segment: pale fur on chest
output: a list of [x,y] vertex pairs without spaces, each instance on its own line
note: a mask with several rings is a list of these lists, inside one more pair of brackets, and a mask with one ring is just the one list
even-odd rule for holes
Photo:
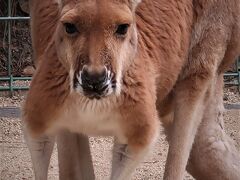
[[71,131],[71,132],[82,133],[86,135],[93,136],[113,136],[117,137],[118,141],[125,144],[127,141],[120,123],[122,118],[120,111],[117,107],[116,102],[113,98],[106,98],[99,100],[93,99],[95,100],[90,100],[85,97],[80,96],[75,93],[75,94],[70,95],[63,107],[63,108],[59,114],[58,118],[56,122],[53,126],[53,129],[67,129]]

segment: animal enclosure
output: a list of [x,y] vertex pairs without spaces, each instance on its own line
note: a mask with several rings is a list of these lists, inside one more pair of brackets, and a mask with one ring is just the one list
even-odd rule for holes
[[[29,18],[27,13],[21,12],[21,0],[4,0],[4,2],[0,2],[0,29],[0,36],[2,41],[0,49],[0,115],[0,179],[6,180],[11,179],[33,179],[32,165],[29,152],[26,145],[21,127],[20,110],[22,103],[26,98],[23,96],[1,97],[1,91],[9,95],[18,94],[19,91],[28,90],[31,79],[31,75],[24,72],[27,67],[33,67],[32,58],[30,36],[28,22],[29,24]],[[162,179],[168,146],[164,135],[158,139],[157,144],[154,148],[153,156],[145,160],[137,170],[134,179],[148,179],[155,180]],[[96,179],[106,179],[109,175],[111,158],[110,156],[113,142],[111,138],[94,138],[90,137],[91,152],[93,156],[93,162],[96,175]],[[238,120],[239,114],[239,104],[240,100],[239,93],[229,95],[225,92],[224,102],[227,109],[224,118],[226,122],[226,132],[236,141],[238,149],[240,144],[240,133],[239,135],[240,123]],[[228,73],[225,74],[225,84],[231,86],[239,86],[240,77],[239,76],[239,61],[236,62]],[[53,156],[53,162],[49,167],[49,179],[52,180],[58,179],[58,165],[56,151]],[[186,174],[184,180],[193,180],[193,178]],[[177,74],[175,68],[172,72]],[[26,32],[22,35],[20,31]],[[39,88],[36,92],[39,94]],[[37,28],[41,30],[43,28]]]

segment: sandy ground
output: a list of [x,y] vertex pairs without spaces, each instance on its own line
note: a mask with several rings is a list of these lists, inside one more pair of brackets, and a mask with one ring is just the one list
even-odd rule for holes
[[[0,180],[15,180],[33,179],[33,172],[31,164],[30,155],[25,143],[21,128],[21,123],[20,119],[6,118],[2,118],[0,113]],[[161,135],[151,154],[150,154],[135,172],[134,179],[151,180],[157,180],[162,179],[168,146],[163,135]],[[110,171],[112,138],[106,138],[100,137],[96,138],[90,137],[91,147],[91,151],[93,159],[95,172],[97,180],[103,180],[108,179]],[[237,147],[240,148],[240,110],[227,110],[224,117],[225,121],[225,127],[228,133],[236,142]],[[57,152],[55,147],[49,168],[49,180],[58,180],[58,171]],[[7,106],[13,106],[20,107],[23,97],[16,96],[12,98],[4,98],[0,97],[0,107]],[[229,103],[235,103],[240,104],[240,99],[239,94],[237,94],[227,91],[224,98]],[[185,179],[188,180],[193,179],[191,176],[186,173]]]

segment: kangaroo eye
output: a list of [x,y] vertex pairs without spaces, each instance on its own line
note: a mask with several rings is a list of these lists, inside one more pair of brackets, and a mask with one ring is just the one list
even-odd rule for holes
[[120,24],[120,26],[119,24],[115,33],[118,35],[121,35],[122,36],[126,34],[128,30],[129,26],[129,24]]
[[78,31],[75,25],[70,23],[64,23],[65,29],[65,31],[69,34],[74,34],[74,33],[78,32]]

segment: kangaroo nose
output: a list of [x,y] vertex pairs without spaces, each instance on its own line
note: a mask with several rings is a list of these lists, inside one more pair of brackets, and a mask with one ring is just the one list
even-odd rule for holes
[[83,88],[87,91],[98,92],[104,90],[105,84],[106,86],[107,76],[107,72],[105,68],[102,71],[98,72],[90,71],[86,68],[84,68],[81,75]]

